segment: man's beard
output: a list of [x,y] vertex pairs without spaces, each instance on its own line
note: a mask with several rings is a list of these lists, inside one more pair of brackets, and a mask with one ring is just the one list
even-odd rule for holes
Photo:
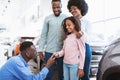
[[59,13],[60,14],[53,14],[57,17],[61,14],[61,10]]

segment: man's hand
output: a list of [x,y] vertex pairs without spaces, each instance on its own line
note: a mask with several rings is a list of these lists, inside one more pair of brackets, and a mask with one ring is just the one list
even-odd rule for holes
[[44,61],[44,56],[43,52],[38,52],[39,54],[40,60]]
[[55,61],[55,57],[50,57],[47,62],[47,63],[45,67],[49,68]]

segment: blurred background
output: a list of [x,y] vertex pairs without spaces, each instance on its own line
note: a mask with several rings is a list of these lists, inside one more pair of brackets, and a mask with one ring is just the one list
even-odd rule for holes
[[[5,60],[8,59],[14,55],[13,53],[15,46],[19,40],[20,39],[25,40],[29,40],[33,41],[36,45],[37,46],[39,38],[38,36],[40,35],[42,28],[43,22],[45,17],[51,13],[52,13],[51,4],[51,0],[0,0],[0,67],[3,63],[4,65]],[[86,0],[87,4],[88,2],[89,9],[87,14],[84,18],[88,19],[92,24],[92,30],[91,37],[92,39],[91,44],[93,56],[91,64],[91,75],[96,75],[97,71],[98,64],[103,54],[102,54],[105,47],[111,43],[111,42],[120,37],[120,11],[117,9],[120,7],[119,2],[119,0]],[[66,14],[71,15],[67,9],[67,4],[68,0],[62,0],[62,12]]]
[[[52,13],[51,6],[51,0],[0,0],[0,37],[11,37],[11,40],[16,37],[19,36],[33,36],[35,37],[39,35],[41,31],[43,22],[44,21],[44,17],[51,13]],[[86,0],[87,4],[88,2],[89,9],[88,13],[84,18],[88,19],[92,23],[93,27],[92,28],[93,40],[93,41],[97,40],[95,41],[101,40],[105,42],[106,44],[116,38],[119,37],[120,31],[120,23],[119,25],[120,17],[120,12],[117,8],[119,7],[119,0],[98,0]],[[69,15],[71,15],[67,9],[67,1],[69,0],[62,0],[62,9],[63,13],[65,13]]]

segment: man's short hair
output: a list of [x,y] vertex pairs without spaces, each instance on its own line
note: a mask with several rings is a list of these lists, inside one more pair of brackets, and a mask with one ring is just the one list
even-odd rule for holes
[[61,0],[52,0],[52,2],[56,1],[60,1],[61,3]]
[[20,51],[23,51],[30,47],[32,44],[33,46],[33,43],[29,41],[25,41],[21,43],[23,44],[20,45]]

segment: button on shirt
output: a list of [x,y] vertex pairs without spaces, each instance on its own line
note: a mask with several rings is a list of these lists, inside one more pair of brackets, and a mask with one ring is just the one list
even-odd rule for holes
[[46,76],[48,72],[48,69],[47,68],[43,68],[37,75],[32,74],[28,68],[28,65],[21,55],[20,53],[19,55],[11,58],[0,68],[0,80],[43,80]]
[[60,15],[56,17],[54,14],[52,14],[46,17],[44,23],[42,31],[40,40],[39,49],[38,51],[44,51],[45,50],[47,52],[53,53],[62,49],[63,43],[63,34],[62,25],[61,27],[62,21],[68,16],[66,15],[61,13]]

